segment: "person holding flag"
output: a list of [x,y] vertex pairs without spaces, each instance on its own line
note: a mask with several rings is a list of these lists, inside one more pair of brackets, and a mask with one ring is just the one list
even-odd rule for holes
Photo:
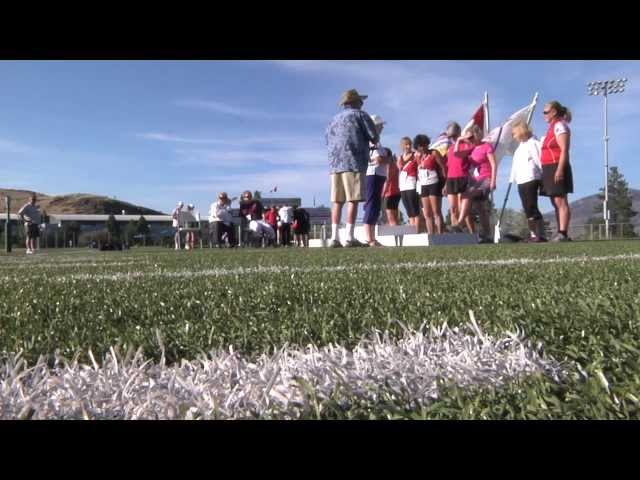
[[[469,169],[472,165],[469,162],[469,156],[475,145],[460,137],[459,129],[455,128],[454,122],[447,127],[453,137],[457,132],[457,137],[452,144],[453,148],[448,148],[447,163],[448,174],[446,186],[450,211],[452,230],[458,232],[462,230],[458,225],[458,220],[460,217],[462,198],[462,194],[467,190],[470,173]],[[474,126],[479,128],[482,136],[488,128],[488,95],[485,91],[485,98],[465,127],[463,131],[468,131]],[[465,218],[466,225],[470,233],[475,233],[475,225],[472,217],[468,214]]]
[[471,211],[472,202],[477,207],[481,224],[480,243],[493,243],[490,237],[489,212],[487,210],[487,203],[490,193],[496,189],[497,165],[492,144],[483,141],[482,130],[478,125],[473,125],[463,133],[463,138],[471,143],[474,147],[468,157],[471,165],[477,169],[477,175],[469,177],[467,189],[462,193],[462,200],[457,224],[464,222]]

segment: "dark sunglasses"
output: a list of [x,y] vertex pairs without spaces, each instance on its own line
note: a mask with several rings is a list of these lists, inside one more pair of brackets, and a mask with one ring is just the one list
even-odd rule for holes
[[545,111],[543,111],[543,114],[546,115],[550,114],[552,112],[549,110]]

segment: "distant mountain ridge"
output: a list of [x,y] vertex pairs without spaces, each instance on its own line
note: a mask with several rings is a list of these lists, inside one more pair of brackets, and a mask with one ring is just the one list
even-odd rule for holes
[[[39,192],[35,192],[37,196],[37,204],[48,213],[55,214],[122,214],[123,209],[127,215],[162,215],[165,213],[112,198],[90,194],[80,193],[52,196]],[[33,191],[9,189],[0,188],[0,213],[5,213],[4,197],[8,195],[11,199],[11,213],[16,213],[29,199]]]
[[[598,197],[598,193],[585,197],[581,198],[570,203],[571,211],[571,225],[582,225],[586,224],[588,220],[594,216],[594,207],[602,202]],[[632,208],[639,214],[631,218],[631,223],[636,227],[640,226],[640,190],[634,189],[629,189],[632,197]],[[555,224],[555,215],[553,211],[543,214],[545,220],[550,221],[553,227]],[[541,197],[539,203],[547,201],[546,197]]]

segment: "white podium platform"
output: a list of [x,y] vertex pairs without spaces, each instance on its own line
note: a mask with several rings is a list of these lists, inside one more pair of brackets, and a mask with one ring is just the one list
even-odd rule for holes
[[[477,235],[466,233],[449,233],[441,235],[430,235],[426,233],[416,233],[416,228],[408,225],[394,226],[383,225],[385,226],[376,226],[376,237],[379,242],[386,247],[396,247],[396,236],[400,236],[402,240],[402,246],[424,246],[447,245],[470,245],[477,244],[478,240]],[[324,247],[329,245],[330,241],[330,230],[328,230],[326,243],[319,239],[312,239],[308,242],[310,247]],[[354,230],[354,237],[361,242],[366,243],[366,234],[363,226],[356,226]],[[342,228],[338,231],[343,244],[346,237],[346,228]]]

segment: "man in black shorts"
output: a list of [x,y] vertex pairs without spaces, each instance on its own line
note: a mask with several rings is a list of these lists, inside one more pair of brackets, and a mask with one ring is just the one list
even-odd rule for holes
[[33,193],[30,198],[30,202],[26,204],[19,210],[18,214],[24,223],[26,242],[26,254],[34,254],[36,250],[37,239],[40,235],[40,226],[42,215],[39,208],[36,204],[37,197],[35,193]]

